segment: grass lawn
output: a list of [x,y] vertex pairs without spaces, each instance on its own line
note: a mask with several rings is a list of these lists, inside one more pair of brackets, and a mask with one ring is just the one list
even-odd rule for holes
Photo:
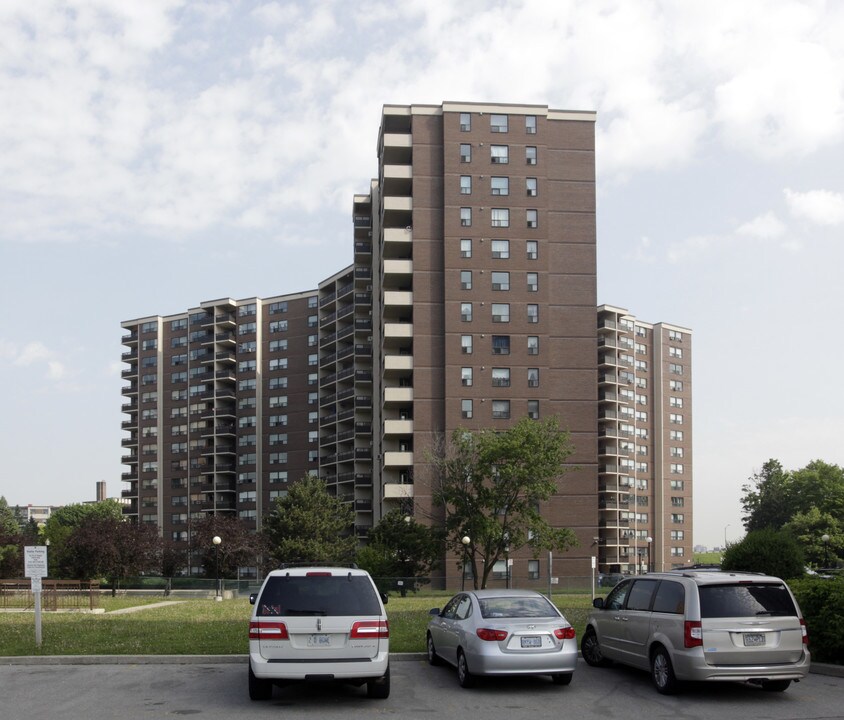
[[[246,598],[218,602],[208,599],[181,601],[174,605],[145,609],[132,613],[111,615],[111,611],[127,607],[161,602],[163,598],[103,597],[100,603],[106,614],[42,612],[42,647],[35,648],[34,612],[0,613],[0,656],[55,655],[147,655],[246,654],[248,650],[247,631],[251,608]],[[390,623],[392,652],[424,652],[428,609],[444,605],[449,595],[418,595],[404,598],[391,596],[386,607]],[[581,635],[592,598],[588,595],[560,594],[552,598]]]

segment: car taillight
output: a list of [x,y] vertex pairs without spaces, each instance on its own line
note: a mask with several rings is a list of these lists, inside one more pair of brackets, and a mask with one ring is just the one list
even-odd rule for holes
[[480,628],[475,631],[477,635],[481,640],[488,641],[502,641],[506,639],[508,635],[508,632],[504,630],[498,630],[486,628]]
[[559,628],[554,630],[554,634],[557,638],[562,640],[567,639],[575,639],[576,635],[574,627],[568,626],[570,627]]
[[377,638],[389,638],[389,623],[386,621],[357,621],[352,626],[350,634],[350,639]]
[[317,571],[312,571],[304,573],[308,577],[316,576],[321,577],[330,577],[332,576],[331,572]]
[[808,632],[807,627],[805,620],[801,617],[800,621],[802,637],[802,642],[805,646],[809,644]]
[[685,621],[684,626],[684,646],[687,648],[702,646],[702,629],[700,621]]
[[289,639],[286,625],[282,622],[252,621],[249,626],[249,640],[285,640]]

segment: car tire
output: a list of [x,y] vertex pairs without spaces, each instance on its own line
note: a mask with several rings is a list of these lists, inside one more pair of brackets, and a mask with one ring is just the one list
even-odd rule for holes
[[761,686],[763,690],[770,692],[784,692],[790,685],[792,680],[786,679],[782,679],[778,680],[770,680],[762,681]]
[[441,658],[437,655],[433,639],[429,632],[427,635],[427,659],[429,664],[433,666],[437,666],[441,664]]
[[248,673],[248,686],[250,699],[254,701],[263,701],[271,699],[273,687],[271,680],[260,679],[255,676],[252,670],[250,662]]
[[387,670],[382,677],[367,681],[367,694],[369,698],[378,699],[385,699],[389,697],[390,691],[390,671],[388,666]]
[[473,687],[475,678],[471,673],[469,669],[465,654],[462,649],[457,652],[457,667],[458,681],[461,687],[466,688]]
[[555,685],[566,686],[570,684],[573,678],[573,673],[560,673],[551,675],[552,681]]
[[651,676],[657,690],[660,694],[669,695],[676,693],[678,686],[678,682],[675,675],[669,654],[662,646],[658,646],[652,653],[651,658]]
[[583,658],[588,665],[595,667],[606,667],[612,663],[603,656],[597,636],[593,628],[588,627],[585,632],[581,642],[581,653]]

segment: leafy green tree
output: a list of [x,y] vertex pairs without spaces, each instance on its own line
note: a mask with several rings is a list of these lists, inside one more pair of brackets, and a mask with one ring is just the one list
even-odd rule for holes
[[354,526],[354,509],[330,494],[325,483],[317,477],[310,475],[291,485],[287,496],[276,500],[273,511],[265,517],[263,531],[268,543],[270,555],[278,563],[334,563],[346,565],[353,562],[357,543],[352,531]]
[[741,501],[744,513],[743,519],[745,528],[748,532],[765,528],[781,528],[791,517],[793,513],[789,487],[790,477],[778,460],[770,459],[763,465],[762,470],[751,477],[749,483],[743,486],[744,494]]
[[14,512],[10,507],[5,497],[0,495],[0,536],[9,537],[13,537],[19,535],[20,531],[20,526]]
[[67,541],[76,529],[97,518],[102,518],[120,521],[123,517],[121,506],[116,500],[111,499],[100,502],[81,504],[71,504],[54,510],[46,521],[42,536],[43,541],[49,541],[48,560],[51,577],[79,577],[76,560],[68,556]]
[[23,566],[21,543],[22,536],[19,524],[14,512],[9,506],[5,498],[0,495],[0,578],[12,578],[21,575]]
[[[808,563],[816,567],[834,567],[837,563],[838,557],[844,555],[844,532],[839,522],[830,513],[823,513],[816,507],[812,507],[806,512],[797,512],[783,528],[788,531],[794,536],[804,549],[805,557]],[[825,544],[822,539],[825,535],[829,537],[829,541]]]
[[844,469],[836,465],[829,464],[819,460],[815,460],[809,463],[806,467],[792,472],[789,487],[789,496],[793,515],[797,513],[806,513],[813,507],[819,509],[821,513],[830,515],[840,522],[844,522]]
[[[231,515],[219,514],[209,516],[193,524],[192,548],[198,552],[201,564],[207,577],[215,577],[217,569],[217,558],[219,552],[219,573],[222,578],[232,578],[237,576],[238,567],[259,566],[266,551],[266,541],[264,537],[253,530],[246,521]],[[218,548],[212,543],[215,536],[222,538]]]
[[792,534],[786,531],[768,528],[748,532],[741,541],[728,545],[724,553],[721,566],[724,571],[742,571],[759,572],[786,579],[803,577],[805,564],[802,548]]
[[396,510],[385,514],[381,520],[369,533],[369,545],[358,550],[357,563],[372,574],[381,591],[386,591],[398,587],[403,597],[408,590],[415,592],[420,584],[428,583],[432,572],[438,565],[442,555],[444,535],[441,530],[420,523],[410,516]]
[[[508,553],[529,545],[537,555],[540,550],[564,551],[576,545],[576,537],[570,529],[552,527],[541,515],[540,504],[546,501],[557,491],[558,483],[566,469],[563,464],[573,451],[569,433],[561,427],[556,417],[540,421],[524,418],[507,430],[454,431],[450,439],[434,452],[431,461],[434,472],[432,487],[434,500],[442,507],[445,516],[446,546],[461,558],[466,557],[471,565],[475,586],[484,588],[496,562],[506,557]],[[465,537],[470,539],[466,547],[461,540]]]

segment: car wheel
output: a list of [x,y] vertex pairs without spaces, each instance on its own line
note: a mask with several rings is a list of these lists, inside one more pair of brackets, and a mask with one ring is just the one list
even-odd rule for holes
[[678,683],[675,676],[670,658],[666,650],[662,647],[658,647],[652,652],[651,663],[651,676],[658,692],[667,695],[674,694],[678,688]]
[[382,677],[367,681],[367,694],[369,698],[380,699],[385,699],[389,697],[390,691],[390,676],[389,665],[387,670]]
[[573,673],[560,673],[552,675],[552,682],[557,685],[564,686],[568,686],[571,682],[573,677]]
[[786,679],[781,680],[770,680],[762,681],[761,686],[763,690],[771,692],[784,692],[790,685],[792,680]]
[[248,686],[250,699],[254,701],[271,700],[273,687],[271,681],[257,678],[253,673],[250,662],[248,674]]
[[471,688],[474,684],[474,677],[469,670],[467,661],[463,651],[459,649],[457,657],[457,668],[458,680],[461,687],[466,688]]
[[581,651],[583,658],[588,665],[595,667],[607,667],[611,662],[603,656],[597,636],[593,628],[589,627],[585,632],[581,642]]
[[427,638],[427,659],[430,665],[436,666],[441,664],[441,660],[436,653],[434,642],[432,637],[430,633],[428,633]]

